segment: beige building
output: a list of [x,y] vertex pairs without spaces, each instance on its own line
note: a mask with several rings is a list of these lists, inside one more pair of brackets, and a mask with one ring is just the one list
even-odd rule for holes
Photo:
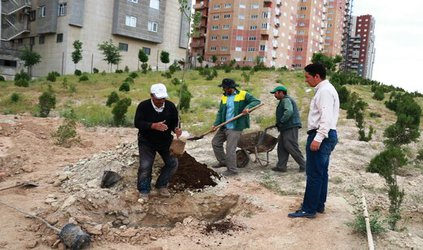
[[202,13],[202,18],[199,35],[191,42],[192,54],[197,57],[202,55],[206,61],[211,61],[214,56],[217,64],[225,64],[234,59],[240,65],[255,65],[257,58],[267,66],[294,68],[302,68],[311,62],[312,54],[321,50],[331,56],[337,55],[341,53],[343,31],[345,14],[346,0],[246,0],[242,1],[236,0],[207,0],[203,1],[197,0],[194,8]]
[[[188,42],[188,23],[179,10],[179,4],[177,0],[162,1],[158,0],[143,1],[138,0],[13,0],[1,1],[2,18],[0,63],[0,73],[7,76],[22,68],[22,62],[17,59],[20,50],[25,47],[29,48],[38,53],[42,56],[42,62],[33,67],[33,76],[45,76],[48,72],[56,71],[62,74],[72,74],[76,68],[84,72],[92,72],[93,68],[108,72],[110,68],[98,48],[99,44],[109,40],[119,47],[122,59],[118,66],[114,65],[112,69],[123,69],[127,66],[131,70],[138,70],[138,53],[141,48],[149,55],[149,63],[153,69],[162,69],[166,67],[159,60],[160,51],[166,50],[170,55],[170,62],[184,59]],[[76,39],[82,41],[83,59],[75,66],[72,60],[73,43]]]

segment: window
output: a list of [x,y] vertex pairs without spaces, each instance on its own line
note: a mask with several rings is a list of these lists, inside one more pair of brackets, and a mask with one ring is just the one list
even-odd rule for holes
[[128,50],[128,44],[124,43],[119,43],[119,49],[120,51],[124,51],[127,52]]
[[307,7],[303,6],[302,7],[301,5],[300,10],[307,10]]
[[46,15],[46,6],[40,6],[39,9],[39,16],[41,17],[45,17]]
[[232,6],[232,4],[228,3],[227,2],[224,6],[224,8],[231,8]]
[[56,42],[58,43],[62,43],[63,41],[63,33],[59,33],[58,35],[57,33]]
[[218,25],[213,25],[212,28],[212,30],[218,30]]
[[242,8],[246,8],[246,5],[241,3],[239,4],[239,8],[244,9]]
[[160,4],[159,0],[150,0],[150,8],[156,9],[158,10],[160,6]]
[[216,35],[212,35],[214,36],[211,36],[211,40],[217,40],[217,36]]
[[224,46],[222,46],[221,49],[221,51],[228,51],[228,47]]
[[225,14],[224,17],[224,19],[228,19],[231,18],[231,14]]
[[212,51],[216,51],[216,47],[215,46],[211,46],[213,47],[210,47],[211,52]]
[[138,0],[127,0],[130,2],[134,3],[138,3]]
[[31,22],[36,20],[36,11],[35,10],[31,10],[30,12],[29,10],[29,21]]
[[142,48],[144,52],[146,55],[150,55],[151,53],[151,48],[145,47]]
[[258,9],[259,8],[259,4],[257,3],[255,3],[251,5],[251,8],[254,9]]
[[262,29],[268,29],[268,23],[262,23]]
[[215,4],[214,6],[213,4],[213,9],[220,9],[220,4]]
[[30,37],[29,43],[30,45],[34,45],[35,43],[35,37]]
[[258,19],[258,15],[251,15],[250,19],[251,18],[253,20],[254,20]]
[[217,15],[213,15],[213,20],[217,20],[221,17],[220,16],[218,13]]
[[222,29],[226,30],[229,29],[230,25],[224,25],[223,24]]
[[245,16],[241,14],[241,16],[240,14],[238,18],[241,20],[244,20],[245,18]]
[[44,35],[40,35],[39,38],[39,44],[44,44],[45,42],[45,36]]
[[125,25],[128,26],[132,27],[136,27],[137,19],[136,17],[132,16],[126,16],[125,21]]
[[248,39],[248,40],[253,41],[257,40],[256,39],[256,37],[254,36],[250,36]]
[[249,46],[248,51],[255,51],[255,48],[254,47],[250,47]]
[[260,46],[259,50],[262,51],[266,51],[266,45],[260,45]]
[[238,35],[237,37],[236,35],[236,40],[241,41],[243,40],[243,36]]
[[158,32],[158,24],[157,22],[153,22],[149,21],[148,24],[148,31],[154,32]]
[[243,25],[239,25],[238,24],[237,29],[242,30],[244,30],[244,26]]
[[269,18],[270,16],[269,12],[264,12],[262,13],[263,17],[264,18]]
[[66,14],[67,7],[67,3],[59,3],[58,8],[58,16],[65,16]]
[[228,35],[224,35],[220,38],[223,40],[228,40],[229,38],[229,36]]
[[235,51],[240,51],[238,52],[242,51],[242,47],[237,47],[236,46]]
[[250,30],[257,30],[257,26],[255,25],[251,26],[250,25]]
[[222,62],[227,61],[227,57],[221,57],[221,60]]

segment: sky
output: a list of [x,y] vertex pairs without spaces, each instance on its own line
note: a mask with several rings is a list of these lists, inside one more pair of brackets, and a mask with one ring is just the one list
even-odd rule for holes
[[381,82],[386,85],[391,85],[399,87],[411,92],[417,91],[423,94],[423,78],[419,75],[423,75],[423,19],[421,15],[421,11],[423,7],[423,1],[417,0],[402,1],[392,0],[354,0],[353,5],[353,15],[357,16],[369,14],[375,18],[375,41],[376,53],[372,79]]

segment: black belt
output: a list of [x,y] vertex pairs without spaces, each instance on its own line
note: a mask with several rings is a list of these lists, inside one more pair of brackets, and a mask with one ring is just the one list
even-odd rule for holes
[[308,130],[307,133],[309,135],[317,132],[317,129],[311,129],[313,130]]

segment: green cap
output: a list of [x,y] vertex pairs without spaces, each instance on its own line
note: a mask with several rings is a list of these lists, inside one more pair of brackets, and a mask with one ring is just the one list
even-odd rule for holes
[[272,94],[273,94],[278,91],[285,91],[286,93],[287,89],[285,86],[281,85],[276,87],[275,87],[273,91],[269,92]]

